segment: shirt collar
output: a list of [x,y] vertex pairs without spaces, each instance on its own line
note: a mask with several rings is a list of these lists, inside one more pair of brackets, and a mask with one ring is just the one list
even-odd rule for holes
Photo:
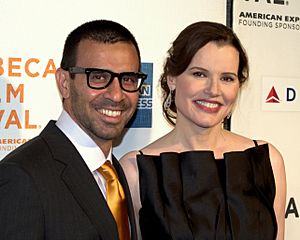
[[107,158],[106,159],[103,152],[87,133],[73,120],[65,110],[63,110],[56,123],[57,127],[64,133],[73,144],[80,154],[83,159],[90,170],[92,172],[98,169],[104,162],[108,160],[108,161],[112,162],[112,150],[111,148]]

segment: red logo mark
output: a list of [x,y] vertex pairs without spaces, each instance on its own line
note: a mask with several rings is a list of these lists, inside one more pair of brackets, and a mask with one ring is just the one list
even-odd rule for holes
[[271,89],[271,90],[268,95],[266,99],[266,103],[280,103],[280,100],[276,91],[273,85]]

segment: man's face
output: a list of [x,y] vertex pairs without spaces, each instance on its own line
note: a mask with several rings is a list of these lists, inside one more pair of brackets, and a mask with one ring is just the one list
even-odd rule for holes
[[[87,84],[87,78],[86,74],[75,74],[75,78],[71,79],[69,73],[67,72],[66,83],[68,87],[64,97],[64,108],[78,125],[99,145],[112,140],[120,135],[124,127],[133,115],[135,111],[139,95],[138,91],[130,93],[122,90],[116,77],[107,88],[99,90],[89,88]],[[139,68],[139,61],[137,52],[133,44],[122,42],[118,42],[113,44],[96,42],[91,40],[84,40],[79,43],[77,55],[77,60],[76,67],[91,68],[99,68],[109,70],[117,73],[126,72],[138,72]]]

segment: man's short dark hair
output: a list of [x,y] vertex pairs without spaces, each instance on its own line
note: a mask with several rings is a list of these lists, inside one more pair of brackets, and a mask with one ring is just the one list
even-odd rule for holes
[[68,36],[65,42],[61,64],[61,68],[67,69],[76,65],[77,53],[78,46],[81,40],[91,40],[96,41],[100,43],[106,43],[111,44],[119,42],[127,42],[133,44],[136,49],[138,56],[140,65],[141,61],[139,48],[134,36],[129,30],[120,24],[109,20],[94,20],[83,24],[72,31]]

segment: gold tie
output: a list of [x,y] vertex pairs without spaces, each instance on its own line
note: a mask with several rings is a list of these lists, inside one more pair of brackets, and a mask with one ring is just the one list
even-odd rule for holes
[[120,240],[130,240],[129,233],[128,216],[126,204],[125,195],[122,187],[118,179],[116,171],[110,162],[106,161],[98,170],[106,180],[106,197],[107,203],[113,215],[117,225],[119,237]]

